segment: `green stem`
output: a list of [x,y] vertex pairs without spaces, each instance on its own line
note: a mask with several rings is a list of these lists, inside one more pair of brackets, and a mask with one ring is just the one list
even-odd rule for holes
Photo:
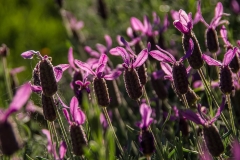
[[[212,101],[213,99],[214,104],[218,109],[219,107],[219,106],[210,88],[207,82],[203,73],[202,69],[200,68],[198,71],[199,74],[204,84],[204,86],[207,92],[206,92],[210,97],[211,95]],[[231,130],[231,128],[226,119],[224,115],[223,114],[222,112],[221,115],[220,115],[224,122],[228,130]]]
[[230,120],[231,123],[234,136],[236,136],[236,130],[234,120],[232,109],[230,95],[228,94],[225,96],[227,97],[227,101],[229,110]]
[[[51,143],[53,149],[54,148],[54,150],[56,150],[56,147],[55,149],[53,143],[54,139],[53,138],[53,133],[52,129],[51,122],[50,123],[47,119],[48,130],[50,131],[51,141],[52,145]],[[52,156],[55,158],[57,157]]]
[[56,139],[57,146],[59,147],[59,142],[56,130],[54,123],[54,120],[51,124],[52,128],[53,131]]
[[108,124],[113,132],[113,134],[115,138],[117,145],[122,155],[124,155],[124,152],[118,139],[115,132],[112,124],[109,116],[107,111],[106,107],[103,107],[103,111],[105,116],[108,123]]
[[60,127],[60,128],[62,132],[65,143],[66,141],[67,147],[67,153],[69,157],[70,155],[70,159],[73,159],[73,156],[71,152],[70,153],[71,147],[70,143],[67,137],[66,131],[63,124],[60,113],[59,112],[57,108],[55,108],[57,115],[58,119],[57,117]]
[[4,74],[5,82],[7,89],[9,99],[12,100],[13,97],[11,88],[9,74],[7,66],[7,61],[5,57],[3,57],[2,60]]

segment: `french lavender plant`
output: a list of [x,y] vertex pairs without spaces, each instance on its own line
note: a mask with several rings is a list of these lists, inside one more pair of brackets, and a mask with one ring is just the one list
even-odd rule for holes
[[202,125],[203,127],[203,136],[207,147],[212,156],[217,157],[224,152],[224,146],[220,136],[218,130],[214,124],[213,123],[217,120],[221,113],[224,109],[225,103],[225,97],[223,96],[221,105],[218,109],[214,117],[210,119],[211,118],[206,117],[206,115],[203,115],[201,110],[201,106],[199,103],[198,108],[198,112],[200,113],[196,113],[189,109],[181,112],[182,116],[183,116],[189,120],[190,120],[199,125]]
[[193,26],[192,13],[187,14],[184,10],[180,9],[179,12],[179,18],[174,21],[173,23],[176,28],[182,33],[183,33],[182,41],[183,45],[183,48],[185,52],[185,55],[188,50],[189,50],[189,41],[191,38],[194,44],[194,48],[192,54],[187,58],[190,65],[193,69],[200,69],[203,65],[204,62],[201,57],[202,56],[202,52],[200,46],[196,37],[193,31],[192,32]]
[[11,155],[21,148],[22,146],[18,142],[11,123],[12,123],[12,119],[11,122],[9,119],[10,115],[20,110],[25,104],[28,100],[31,94],[31,86],[29,83],[25,83],[18,89],[15,95],[12,100],[12,101],[9,105],[8,109],[4,111],[1,111],[0,124],[0,138],[1,150],[4,155]]
[[70,117],[67,109],[65,108],[62,109],[65,116],[70,126],[70,134],[72,145],[73,152],[74,154],[79,156],[83,155],[84,151],[83,149],[88,145],[88,140],[87,140],[85,132],[82,126],[86,119],[86,117],[82,110],[79,108],[79,104],[77,99],[78,98],[74,97],[71,99],[70,106],[70,112],[72,119],[72,121]]
[[148,45],[148,48],[144,49],[139,53],[137,57],[136,56],[135,58],[133,54],[129,54],[123,47],[117,47],[110,50],[111,54],[121,55],[122,58],[124,62],[122,65],[124,68],[123,79],[124,77],[125,87],[127,92],[130,98],[134,99],[132,100],[137,100],[142,96],[143,92],[143,87],[140,80],[139,76],[136,70],[137,67],[139,67],[144,64],[148,57],[148,53],[151,45],[150,46],[150,42]]
[[178,61],[168,52],[164,50],[157,46],[158,48],[158,50],[154,50],[149,52],[149,53],[151,56],[159,61],[164,62],[170,63],[173,65],[172,68],[172,77],[174,86],[177,92],[182,95],[187,93],[189,88],[189,84],[187,76],[187,71],[184,65],[183,66],[183,61],[189,57],[190,57],[193,51],[194,45],[192,40],[190,38],[189,43],[189,48],[185,56],[184,56]]
[[152,110],[151,107],[144,103],[142,103],[140,107],[140,113],[142,117],[142,118],[141,122],[138,122],[137,125],[141,130],[139,137],[139,138],[141,149],[144,155],[147,159],[151,159],[151,155],[153,154],[155,150],[154,139],[152,132],[150,132],[149,128],[153,121],[153,119],[151,117]]
[[204,24],[207,28],[206,33],[206,45],[208,49],[211,53],[216,53],[219,49],[219,45],[218,38],[216,30],[216,27],[224,23],[228,23],[228,21],[224,20],[220,21],[222,16],[227,14],[224,14],[223,11],[223,6],[221,2],[218,2],[215,8],[215,15],[210,24],[207,24],[207,23],[204,19],[201,12],[201,1],[199,0],[198,3],[197,9],[198,11],[200,21],[204,23]]

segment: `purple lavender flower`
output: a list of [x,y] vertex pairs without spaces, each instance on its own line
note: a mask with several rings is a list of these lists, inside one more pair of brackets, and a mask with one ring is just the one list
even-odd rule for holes
[[[139,75],[138,74],[136,70],[138,67],[142,66],[147,59],[148,57],[148,52],[150,48],[150,44],[149,42],[148,48],[144,49],[136,56],[126,41],[122,38],[122,42],[125,44],[127,51],[122,47],[117,47],[110,50],[111,55],[112,54],[121,55],[124,62],[122,65],[124,68],[124,73],[123,78],[124,76],[125,87],[129,97],[135,100],[139,99],[142,95],[143,93],[142,86]],[[130,54],[128,53],[129,51],[130,53]]]
[[[40,72],[40,63],[45,61],[49,63],[50,63],[51,57],[46,56],[48,55],[42,56],[39,51],[30,50],[25,52],[24,52],[20,55],[25,59],[32,59],[35,54],[40,60],[39,62],[34,69],[33,74],[34,72],[33,79],[33,80],[37,78],[39,79],[39,83],[36,85],[37,84],[32,84],[31,87],[32,91],[37,93],[41,93],[42,91],[42,85],[43,85],[40,79],[41,79]],[[54,78],[50,80],[53,81],[59,82],[62,77],[63,72],[70,66],[67,64],[59,64],[51,69],[47,71],[50,72],[54,75],[52,75],[50,76]],[[46,81],[43,77],[44,81],[44,86]],[[51,64],[48,65],[51,66]],[[55,92],[56,89],[54,89]],[[53,87],[55,88],[57,87]],[[35,74],[36,73],[38,74]]]
[[240,151],[239,153],[240,149],[240,145],[238,140],[236,139],[235,139],[232,144],[232,149],[231,149],[233,157],[233,160],[239,160],[240,158]]
[[70,112],[72,119],[71,121],[71,119],[68,112],[66,108],[63,108],[63,111],[64,115],[68,122],[70,126],[70,133],[72,144],[74,154],[78,155],[82,155],[83,153],[83,148],[87,146],[88,142],[84,131],[82,125],[85,122],[86,118],[86,117],[82,110],[78,107],[79,105],[78,101],[76,97],[74,97],[71,99],[70,106]]
[[221,106],[218,109],[214,117],[210,119],[205,115],[202,114],[201,109],[201,105],[198,105],[198,114],[193,112],[192,110],[188,110],[190,109],[181,112],[182,115],[189,120],[193,121],[194,122],[199,125],[202,125],[203,127],[203,136],[207,147],[212,156],[218,157],[224,150],[224,146],[222,142],[221,138],[217,129],[213,123],[217,120],[224,108],[226,99],[223,95]]
[[158,50],[154,50],[149,52],[150,55],[154,58],[159,61],[165,62],[173,64],[172,70],[170,73],[168,68],[166,71],[170,77],[172,75],[171,79],[173,80],[174,86],[179,94],[183,94],[187,93],[188,89],[187,71],[182,62],[191,55],[194,47],[192,39],[190,39],[189,42],[189,49],[185,56],[184,56],[178,61],[168,52],[164,50],[157,46]]
[[45,129],[42,129],[42,133],[46,135],[48,143],[47,145],[47,149],[49,153],[53,155],[54,159],[59,160],[63,160],[65,155],[67,151],[67,146],[65,142],[63,140],[60,144],[59,148],[59,152],[57,154],[56,147],[56,143],[52,143],[51,136],[49,131]]
[[223,7],[221,2],[218,2],[216,7],[215,10],[215,15],[210,24],[207,24],[203,17],[202,16],[201,9],[200,0],[198,2],[197,10],[198,10],[197,14],[198,13],[200,20],[201,21],[202,21],[207,28],[206,33],[206,45],[208,49],[211,53],[216,53],[219,49],[219,44],[216,30],[215,30],[217,26],[223,23],[228,23],[228,21],[224,20],[220,21],[222,16],[223,15],[224,15],[223,11]]
[[18,89],[9,106],[7,110],[3,111],[0,112],[2,112],[0,118],[0,128],[1,132],[0,133],[0,140],[2,153],[6,155],[11,155],[19,149],[20,147],[17,140],[11,124],[8,120],[9,116],[14,113],[18,111],[22,108],[29,98],[31,94],[31,86],[29,83],[25,83]]
[[238,50],[235,46],[233,49],[229,49],[226,54],[225,52],[224,58],[222,63],[216,60],[215,60],[209,56],[208,56],[204,54],[202,56],[203,59],[208,65],[219,66],[221,70],[220,71],[220,87],[221,91],[225,94],[230,94],[232,92],[233,88],[232,72],[231,71],[228,65],[234,57]]
[[176,28],[182,33],[185,34],[189,34],[193,28],[192,14],[191,11],[188,15],[184,10],[180,9],[179,12],[179,18],[174,21],[173,23]]
[[[239,56],[240,54],[239,51],[237,55],[236,53],[233,59],[232,59],[229,65],[233,73],[238,73],[238,72],[240,69],[240,65]],[[226,46],[227,51],[228,50],[233,48],[232,44],[228,41],[227,36],[227,31],[224,25],[223,25],[220,31],[221,34],[221,38],[222,36],[224,42]],[[237,42],[238,44],[238,41]]]
[[140,148],[143,153],[146,157],[150,157],[153,153],[155,150],[154,142],[154,138],[152,134],[149,130],[149,127],[153,121],[153,119],[151,117],[152,110],[151,107],[144,103],[142,103],[140,107],[140,113],[142,117],[142,120],[136,124],[141,130],[141,134],[140,132],[139,139],[141,148]]

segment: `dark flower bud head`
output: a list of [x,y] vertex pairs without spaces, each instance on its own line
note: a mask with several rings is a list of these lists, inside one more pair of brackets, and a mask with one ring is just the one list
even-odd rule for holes
[[234,88],[233,85],[232,73],[229,66],[222,66],[220,69],[220,87],[221,91],[225,94],[230,94]]
[[186,94],[188,92],[189,88],[187,73],[185,66],[181,63],[176,63],[178,62],[174,63],[172,70],[173,79],[174,85],[176,89],[177,92],[182,95],[182,94]]
[[100,78],[96,77],[95,79],[94,77],[93,85],[95,93],[95,95],[97,99],[98,104],[103,107],[105,107],[109,105],[110,104],[110,100],[108,90],[105,79],[104,78]]
[[8,55],[8,48],[5,44],[1,44],[3,45],[0,47],[0,56],[5,57]]
[[216,30],[213,28],[208,28],[206,31],[206,45],[208,49],[211,53],[215,53],[217,52],[219,48],[219,44]]
[[234,73],[238,73],[238,72],[240,68],[240,62],[238,54],[236,54],[232,60],[229,65],[231,69],[232,72]]
[[138,75],[135,69],[125,69],[123,74],[125,86],[127,92],[130,98],[134,99],[132,100],[136,100],[138,99],[142,96],[143,92],[142,86]]
[[82,125],[77,125],[77,124],[73,122],[70,126],[70,135],[72,144],[73,152],[75,155],[79,156],[83,155],[84,152],[83,149],[85,147],[89,144],[88,143],[85,132],[84,131]]
[[228,66],[236,54],[236,53],[238,49],[235,46],[233,49],[229,49],[226,54],[225,52],[224,58],[222,63],[213,59],[210,57],[204,54],[203,53],[203,58],[205,62],[209,65],[219,66],[220,68],[220,87],[221,91],[225,94],[229,94],[231,93],[233,89],[233,85],[232,72],[229,66]]
[[14,133],[12,126],[8,121],[3,121],[5,122],[0,122],[0,141],[1,147],[0,145],[1,150],[4,155],[8,155],[9,156],[16,152],[16,151],[20,149],[19,146],[18,142]]
[[148,157],[152,157],[151,156],[154,152],[155,151],[154,140],[153,136],[151,132],[145,129],[143,129],[140,134],[140,144],[142,151],[144,155],[144,156]]
[[147,71],[145,70],[147,70],[145,66],[145,64],[141,65],[141,66],[137,68],[137,72],[141,83],[143,86],[147,83]]
[[54,101],[52,97],[48,97],[43,94],[42,95],[42,100],[43,114],[45,119],[51,122],[52,121],[53,121],[57,118],[55,110],[55,105]]
[[44,57],[40,62],[39,66],[40,70],[40,77],[43,93],[46,96],[50,97],[54,95],[57,91],[58,87],[57,88],[57,83],[55,77],[53,67],[50,61],[47,57]]
[[192,54],[187,59],[189,63],[190,66],[194,69],[200,69],[203,65],[204,62],[201,56],[202,56],[202,52],[197,39],[194,33],[192,32],[189,34],[184,34],[182,39],[183,47],[184,51],[185,49],[185,54],[186,52],[189,48],[189,41],[190,37],[192,39],[194,44],[194,48]]
[[40,68],[39,67],[40,63],[37,63],[34,69],[33,70],[32,74],[33,84],[37,86],[41,86],[40,73]]
[[183,136],[187,137],[189,134],[189,126],[187,120],[184,118],[180,118],[179,121],[179,129],[181,132]]
[[217,157],[224,152],[224,146],[218,131],[216,127],[213,125],[205,125],[203,128],[203,134],[206,145],[209,151],[212,156]]

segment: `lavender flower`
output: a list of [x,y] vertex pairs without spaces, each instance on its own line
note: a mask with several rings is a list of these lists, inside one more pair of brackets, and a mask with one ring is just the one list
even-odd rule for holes
[[63,72],[70,66],[67,64],[60,64],[57,66],[53,67],[51,63],[51,57],[49,57],[45,55],[44,57],[37,51],[30,50],[25,52],[24,52],[20,55],[25,59],[32,59],[35,54],[40,60],[38,64],[36,66],[33,71],[33,84],[31,87],[33,92],[40,93],[41,93],[42,90],[46,96],[51,96],[56,93],[57,89],[57,83],[62,77]]
[[97,67],[94,73],[94,71],[93,71],[89,65],[78,60],[75,60],[75,63],[78,67],[94,76],[94,80],[93,81],[94,85],[94,89],[97,99],[99,105],[102,106],[108,106],[110,102],[110,100],[107,86],[105,80],[113,80],[117,78],[121,75],[121,71],[117,70],[107,75],[104,74],[104,70],[106,66],[108,59],[107,55],[103,53],[99,59]]
[[[136,56],[132,50],[129,45],[125,45],[127,49],[131,54],[130,54],[122,47],[117,47],[110,50],[111,55],[112,54],[121,55],[124,62],[122,65],[125,69],[124,70],[124,77],[125,87],[129,97],[135,100],[139,99],[142,96],[143,92],[141,82],[139,78],[139,76],[136,70],[137,67],[139,67],[144,64],[148,57],[148,52],[150,48],[150,44],[149,42],[148,49],[144,49]],[[123,42],[126,42],[124,39]]]
[[199,0],[197,8],[200,20],[201,21],[202,21],[207,28],[206,33],[206,42],[207,48],[208,48],[210,52],[215,53],[217,52],[219,48],[219,44],[216,30],[215,30],[217,26],[223,23],[228,23],[228,21],[224,20],[220,21],[222,16],[223,15],[224,15],[223,11],[223,7],[221,2],[218,2],[215,9],[215,15],[210,24],[207,24],[203,17],[202,16],[201,9],[200,0]]
[[192,32],[193,26],[192,14],[191,13],[187,14],[185,11],[180,9],[179,12],[179,18],[174,21],[173,23],[174,25],[183,35],[182,41],[185,54],[187,54],[187,52],[191,46],[189,46],[189,40],[192,39],[194,44],[194,48],[192,52],[191,56],[188,57],[188,61],[190,65],[193,69],[200,69],[203,65],[203,61],[201,57],[202,56],[202,52],[197,39],[195,36],[193,30]]
[[[240,68],[239,53],[239,51],[237,55],[236,53],[233,59],[232,59],[229,65],[233,73],[238,73],[238,72]],[[224,25],[221,27],[220,34],[221,32],[221,37],[222,37],[225,44],[226,45],[226,49],[228,50],[233,48],[232,44],[228,41],[227,36],[227,31]]]
[[172,79],[174,83],[174,86],[179,94],[183,94],[187,93],[189,84],[188,86],[187,72],[182,62],[192,54],[194,45],[193,46],[193,42],[190,38],[189,43],[189,49],[185,56],[184,56],[178,61],[168,52],[164,50],[157,46],[157,48],[160,50],[154,50],[149,52],[150,55],[154,58],[159,61],[165,62],[173,64],[172,70],[172,74],[170,73],[172,75]]
[[49,131],[45,129],[42,129],[42,133],[46,135],[48,143],[47,145],[47,149],[49,153],[53,155],[54,159],[59,160],[63,160],[65,155],[67,151],[67,146],[65,142],[63,140],[60,144],[59,148],[59,152],[57,154],[56,147],[56,143],[52,143],[51,136]]
[[182,115],[186,118],[194,122],[199,125],[202,125],[203,127],[203,134],[206,145],[208,149],[212,156],[218,157],[224,150],[224,146],[222,142],[221,138],[216,127],[215,127],[213,123],[217,120],[224,108],[225,104],[225,97],[223,97],[221,106],[219,107],[214,117],[210,119],[205,116],[202,115],[201,109],[201,105],[198,105],[198,111],[199,113],[197,114],[190,110],[186,110],[181,112]]
[[86,117],[82,110],[78,107],[79,105],[78,101],[76,97],[74,97],[71,99],[70,106],[70,112],[72,119],[71,121],[71,119],[68,112],[66,108],[63,108],[63,111],[64,115],[68,122],[70,126],[70,133],[72,144],[74,154],[79,155],[79,156],[83,155],[83,148],[87,146],[88,142],[84,131],[82,125],[85,121]]
[[151,117],[152,109],[147,104],[143,103],[142,103],[140,107],[140,113],[142,117],[142,118],[141,122],[138,122],[137,125],[141,130],[141,134],[140,132],[139,138],[141,149],[143,153],[146,157],[150,157],[153,153],[155,150],[154,142],[154,138],[152,134],[149,130],[149,126],[152,124],[153,120]]
[[19,149],[20,147],[17,140],[11,124],[8,120],[9,116],[14,113],[18,111],[22,108],[29,98],[31,94],[31,87],[29,83],[25,83],[18,89],[9,106],[7,110],[3,111],[2,112],[0,118],[0,131],[1,129],[0,136],[0,140],[2,153],[6,155],[11,155]]
[[224,58],[222,63],[216,60],[215,60],[208,56],[204,54],[203,55],[202,57],[205,62],[209,65],[219,66],[221,70],[220,71],[220,87],[221,91],[225,94],[230,94],[232,92],[233,88],[232,73],[228,65],[234,57],[238,50],[235,46],[233,49],[229,49],[226,54],[225,52]]

